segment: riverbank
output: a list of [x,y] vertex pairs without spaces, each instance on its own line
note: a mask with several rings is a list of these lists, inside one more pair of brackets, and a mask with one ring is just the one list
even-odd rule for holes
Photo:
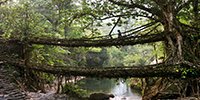
[[27,92],[26,95],[27,93],[27,97],[28,99],[26,100],[67,100],[65,99],[69,100],[66,98],[68,98],[70,97],[65,94],[57,94],[53,92],[45,93],[31,92]]

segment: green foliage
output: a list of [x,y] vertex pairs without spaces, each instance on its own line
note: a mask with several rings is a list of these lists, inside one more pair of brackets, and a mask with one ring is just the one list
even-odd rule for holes
[[44,64],[51,65],[65,65],[65,62],[63,60],[69,51],[64,49],[60,47],[50,46],[37,45],[33,45],[33,48],[31,62],[35,64],[44,65]]
[[153,48],[152,47],[152,46],[145,45],[145,46],[138,45],[138,46],[133,47],[136,49],[133,51],[129,53],[132,53],[126,56],[125,57],[124,64],[128,65],[126,66],[137,65],[145,65],[150,63],[151,59],[154,55],[152,55]]
[[[13,1],[9,4],[4,5],[6,6],[1,6],[0,12],[2,13],[0,16],[1,17],[0,22],[0,30],[3,30],[3,37],[8,38],[16,38],[22,40],[26,38],[79,38],[89,34],[91,34],[90,29],[85,27],[86,24],[90,23],[92,19],[88,16],[84,16],[81,14],[87,13],[91,10],[85,3],[82,10],[80,7],[77,7],[76,4],[82,4],[78,1],[66,0],[56,0],[51,1],[43,0],[21,0],[18,2]],[[37,64],[45,65],[43,64],[50,65],[67,65],[71,66],[84,65],[84,54],[87,49],[72,49],[60,47],[50,46],[34,45],[30,48],[32,48],[30,62]],[[78,57],[78,56],[82,55],[82,58]],[[84,30],[87,29],[87,31]]]
[[138,93],[141,93],[142,87],[142,79],[138,78],[130,78],[129,81],[130,86],[132,89],[133,90],[138,91]]
[[140,65],[144,65],[148,64],[153,60],[150,58],[154,57],[153,48],[151,45],[147,45],[143,46],[139,45],[137,45],[133,47],[129,47],[131,46],[117,48],[113,47],[108,49],[109,57],[108,67],[109,66],[127,66]]
[[121,51],[119,51],[121,50],[115,47],[113,47],[108,49],[109,59],[108,66],[119,66],[123,65],[123,64],[122,60],[125,54],[126,53],[124,53]]
[[[154,56],[157,56],[156,60],[157,59],[158,60],[163,57],[165,57],[165,51],[166,53],[165,48],[162,42],[158,42],[151,45],[155,48],[153,48],[153,52],[152,52]],[[164,60],[163,58],[162,60]]]
[[194,70],[195,66],[194,65],[194,68],[185,68],[187,67],[183,68],[177,68],[176,71],[177,72],[181,73],[181,78],[186,79],[186,78],[195,77],[197,76],[197,72],[195,68]]
[[53,84],[53,82],[56,78],[54,75],[45,73],[40,73],[42,74],[39,74],[41,79],[43,79],[46,85],[47,84]]
[[69,84],[65,84],[63,89],[62,92],[63,93],[69,94],[69,95],[80,98],[88,96],[89,93],[85,90],[81,89],[79,86],[74,84],[68,83]]

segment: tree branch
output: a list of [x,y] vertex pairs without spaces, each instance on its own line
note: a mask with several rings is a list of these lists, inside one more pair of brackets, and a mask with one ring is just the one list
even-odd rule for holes
[[131,4],[127,4],[120,2],[119,2],[112,0],[108,0],[114,4],[121,6],[127,7],[130,8],[134,8],[132,9],[137,8],[139,9],[147,12],[152,14],[153,15],[159,16],[159,14],[155,12],[157,12],[158,11],[154,11],[150,8],[146,8],[145,6],[136,4],[132,2]]
[[114,29],[117,25],[119,22],[121,18],[119,17],[117,21],[109,33],[110,38],[112,39],[112,37],[111,33],[112,33]]
[[[144,30],[156,24],[157,22],[153,22],[135,28],[124,32],[122,32],[124,34],[124,33],[132,32],[132,33],[125,36],[130,36],[139,32],[142,32],[142,30]],[[132,32],[133,31],[133,32]]]
[[119,17],[130,16],[130,15],[134,16],[138,16],[146,18],[148,18],[155,21],[159,21],[159,19],[156,19],[151,16],[144,15],[138,14],[119,14],[121,15],[116,15],[108,16],[103,18],[97,19],[100,20],[104,20],[109,19],[115,17]]

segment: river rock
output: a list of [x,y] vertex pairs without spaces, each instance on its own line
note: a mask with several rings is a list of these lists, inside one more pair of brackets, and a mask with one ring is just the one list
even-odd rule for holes
[[64,94],[57,94],[52,92],[46,93],[40,93],[31,92],[27,93],[27,94],[29,98],[28,100],[69,100],[66,98],[70,98],[66,95]]
[[89,100],[110,100],[108,99],[113,98],[116,97],[112,94],[98,93],[94,93],[90,95]]

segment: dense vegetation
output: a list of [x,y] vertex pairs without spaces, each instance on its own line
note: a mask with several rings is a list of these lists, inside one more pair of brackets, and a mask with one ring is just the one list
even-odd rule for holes
[[[133,66],[141,66],[148,65],[154,61],[154,63],[163,62],[166,64],[180,64],[176,71],[181,73],[181,77],[177,78],[146,78],[142,79],[143,99],[148,99],[153,97],[160,92],[167,90],[168,87],[175,86],[178,90],[181,96],[199,96],[199,75],[194,68],[199,68],[200,60],[200,47],[199,43],[200,31],[199,20],[200,18],[199,13],[200,5],[198,0],[128,0],[45,0],[4,0],[0,2],[0,34],[2,39],[10,39],[19,40],[25,44],[14,46],[11,43],[9,47],[2,43],[0,47],[7,47],[10,49],[1,50],[2,57],[6,57],[25,60],[25,65],[28,66],[46,65],[55,66],[93,67],[110,67]],[[107,48],[103,47],[96,48],[90,47],[85,48],[81,47],[74,48],[49,45],[29,44],[27,40],[40,40],[45,39],[49,42],[59,39],[92,39],[96,40],[107,39],[118,39],[123,43],[127,39],[134,38],[137,40],[140,36],[148,39],[135,44],[142,44],[144,45],[126,46],[115,46]],[[56,77],[48,74],[27,71],[30,77],[34,76],[42,83],[52,82],[52,80]],[[146,38],[151,36],[160,37],[160,33],[163,35],[162,39],[155,43],[151,38]],[[37,84],[37,88],[41,88],[41,86]]]

